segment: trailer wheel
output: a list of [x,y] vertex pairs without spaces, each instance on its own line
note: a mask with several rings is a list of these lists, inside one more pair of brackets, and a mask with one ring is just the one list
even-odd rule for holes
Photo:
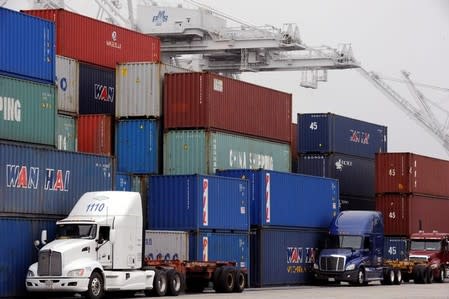
[[220,289],[219,284],[220,283],[219,281],[221,273],[223,269],[223,267],[219,267],[217,268],[216,268],[213,274],[212,283],[213,281],[213,289],[217,292],[219,292]]
[[439,276],[436,280],[437,282],[442,283],[444,282],[445,274],[445,270],[443,266],[441,266],[439,270]]
[[218,280],[217,290],[218,292],[229,293],[233,291],[235,283],[235,279],[234,275],[235,269],[232,267],[223,267]]
[[433,283],[434,278],[433,274],[433,270],[429,267],[427,267],[426,266],[425,271],[427,274],[427,278],[425,282],[426,283],[430,284]]
[[395,270],[394,271],[395,280],[394,278],[394,284],[399,285],[402,283],[402,273],[400,269],[397,269]]
[[172,269],[167,272],[167,295],[172,296],[178,296],[181,291],[182,293],[182,291],[184,287],[184,280],[182,274],[178,272],[173,269]]
[[104,285],[103,278],[101,274],[95,271],[91,275],[89,279],[88,286],[88,290],[86,293],[86,297],[90,299],[99,299],[103,297],[104,295]]
[[390,285],[394,284],[395,280],[395,271],[394,273],[393,269],[388,268],[384,270],[383,284],[388,285]]
[[165,271],[155,269],[155,275],[153,283],[153,288],[150,293],[151,296],[160,297],[165,295],[167,291],[167,276]]
[[243,272],[239,270],[236,270],[235,273],[235,282],[233,291],[239,293],[243,292],[243,289],[244,291],[246,281],[245,276]]

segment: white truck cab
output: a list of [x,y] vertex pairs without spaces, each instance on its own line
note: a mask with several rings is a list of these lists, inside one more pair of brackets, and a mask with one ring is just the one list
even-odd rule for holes
[[32,264],[29,268],[26,280],[26,287],[29,292],[60,292],[83,293],[90,299],[101,299],[106,291],[152,291],[155,274],[155,270],[150,269],[146,270],[142,269],[143,263],[142,257],[143,243],[143,214],[140,194],[136,192],[104,191],[85,193],[78,201],[70,213],[68,217],[57,222],[56,239],[42,247],[39,251],[38,263]]

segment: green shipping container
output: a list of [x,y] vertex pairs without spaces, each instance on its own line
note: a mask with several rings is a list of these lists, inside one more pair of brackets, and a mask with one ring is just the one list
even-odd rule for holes
[[55,146],[55,120],[56,116],[55,103],[55,89],[54,85],[39,84],[34,82],[21,80],[3,76],[0,76],[0,139],[4,139],[23,142],[50,145]]
[[56,121],[56,148],[60,150],[72,151],[76,151],[76,122],[74,117],[58,114]]
[[217,169],[263,169],[289,172],[291,165],[290,144],[277,143],[265,140],[219,132],[214,132],[202,130],[175,130],[164,133],[164,174],[214,174]]

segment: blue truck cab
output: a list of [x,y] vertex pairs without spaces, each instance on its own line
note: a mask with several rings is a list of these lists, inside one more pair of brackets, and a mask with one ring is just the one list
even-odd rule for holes
[[341,211],[332,221],[329,230],[329,236],[325,243],[325,248],[321,250],[319,257],[314,266],[314,275],[317,280],[338,282],[343,281],[356,285],[365,285],[370,281],[383,281],[386,273],[388,272],[383,265],[384,234],[383,217],[381,213],[377,211]]

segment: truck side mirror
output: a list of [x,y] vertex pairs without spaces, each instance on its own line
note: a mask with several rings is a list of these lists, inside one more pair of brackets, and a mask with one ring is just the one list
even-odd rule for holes
[[47,230],[42,230],[41,233],[41,241],[44,246],[46,244],[48,240],[47,239]]

